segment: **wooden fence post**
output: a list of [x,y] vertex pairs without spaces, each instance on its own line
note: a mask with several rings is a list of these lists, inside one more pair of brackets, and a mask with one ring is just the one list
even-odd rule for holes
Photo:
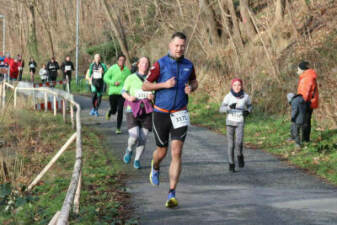
[[54,110],[54,116],[58,115],[57,114],[57,99],[55,93],[54,95],[54,99],[53,97],[54,102],[53,100]]
[[66,121],[66,101],[63,97],[62,108],[63,119],[65,123]]

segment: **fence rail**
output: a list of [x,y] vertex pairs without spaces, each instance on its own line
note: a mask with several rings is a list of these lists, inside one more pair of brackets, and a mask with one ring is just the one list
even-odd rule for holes
[[[29,186],[27,190],[30,190],[38,183],[51,167],[76,138],[76,156],[71,181],[66,194],[61,210],[57,211],[49,223],[51,225],[57,224],[58,225],[64,225],[68,224],[68,220],[72,205],[74,213],[79,213],[79,201],[81,186],[82,151],[81,124],[81,119],[80,115],[81,109],[79,104],[73,100],[73,95],[58,93],[49,88],[17,87],[17,83],[10,83],[5,80],[3,80],[1,84],[0,97],[1,105],[3,110],[5,109],[6,101],[6,88],[13,91],[14,95],[14,108],[17,108],[17,96],[19,91],[33,91],[33,97],[34,109],[35,107],[35,103],[37,99],[36,92],[40,92],[44,93],[44,102],[47,103],[48,94],[53,95],[54,111],[54,116],[56,116],[57,112],[56,102],[58,97],[63,99],[62,112],[64,121],[66,121],[66,109],[67,101],[70,105],[70,112],[72,128],[77,130],[67,141]],[[76,107],[76,120],[74,117],[74,107]],[[45,107],[45,111],[47,111],[47,107]]]

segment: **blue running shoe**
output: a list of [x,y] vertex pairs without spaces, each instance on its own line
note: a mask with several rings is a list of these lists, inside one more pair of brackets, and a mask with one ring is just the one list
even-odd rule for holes
[[136,169],[140,169],[141,168],[140,163],[140,161],[138,160],[134,160],[133,168],[134,167]]
[[95,109],[93,107],[90,112],[91,117],[92,116],[95,115]]
[[95,110],[94,114],[96,117],[100,117],[99,116],[98,110]]
[[158,170],[154,170],[153,165],[154,163],[152,159],[151,164],[151,168],[150,177],[149,177],[150,179],[150,183],[155,186],[155,185],[159,186],[159,170],[157,171]]
[[123,159],[124,163],[128,164],[129,163],[130,163],[132,155],[132,152],[127,150],[126,149],[126,153],[124,155]]
[[170,191],[168,195],[168,200],[167,200],[165,205],[166,205],[167,208],[174,208],[178,206],[178,202],[176,198],[175,197],[175,190],[171,191]]

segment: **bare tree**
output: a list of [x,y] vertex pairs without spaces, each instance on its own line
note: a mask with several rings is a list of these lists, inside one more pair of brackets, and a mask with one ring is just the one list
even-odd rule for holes
[[[129,67],[131,65],[130,60],[130,58],[128,50],[126,43],[126,39],[122,37],[124,36],[123,35],[118,28],[118,21],[116,22],[113,17],[110,10],[108,5],[107,0],[102,0],[104,8],[105,11],[108,17],[109,21],[111,25],[115,35],[118,41],[120,46],[123,53],[126,57],[126,62]],[[120,29],[123,29],[123,27],[120,27]]]
[[284,15],[286,0],[276,0],[275,3],[275,19],[274,23],[276,24],[277,23],[283,19]]
[[210,4],[209,0],[199,0],[199,4],[201,15],[207,25],[210,34],[211,40],[211,42],[216,43],[220,43],[220,37],[218,31],[218,25],[216,21],[214,9],[210,6]]
[[240,0],[240,13],[246,34],[247,34],[248,39],[255,37],[256,33],[256,31],[248,13],[249,9],[248,2],[247,0]]
[[232,0],[227,0],[226,2],[230,13],[231,19],[232,24],[233,22],[233,30],[235,43],[238,47],[238,48],[242,49],[243,47],[243,41],[242,39],[240,30],[238,20],[235,9],[234,5]]

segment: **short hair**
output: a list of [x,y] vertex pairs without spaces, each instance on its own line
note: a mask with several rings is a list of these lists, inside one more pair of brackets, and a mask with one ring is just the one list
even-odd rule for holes
[[186,40],[187,39],[185,34],[181,32],[176,32],[172,35],[171,40],[172,40],[177,37],[181,39]]
[[127,58],[126,57],[124,54],[119,54],[117,58],[118,61],[121,57]]

